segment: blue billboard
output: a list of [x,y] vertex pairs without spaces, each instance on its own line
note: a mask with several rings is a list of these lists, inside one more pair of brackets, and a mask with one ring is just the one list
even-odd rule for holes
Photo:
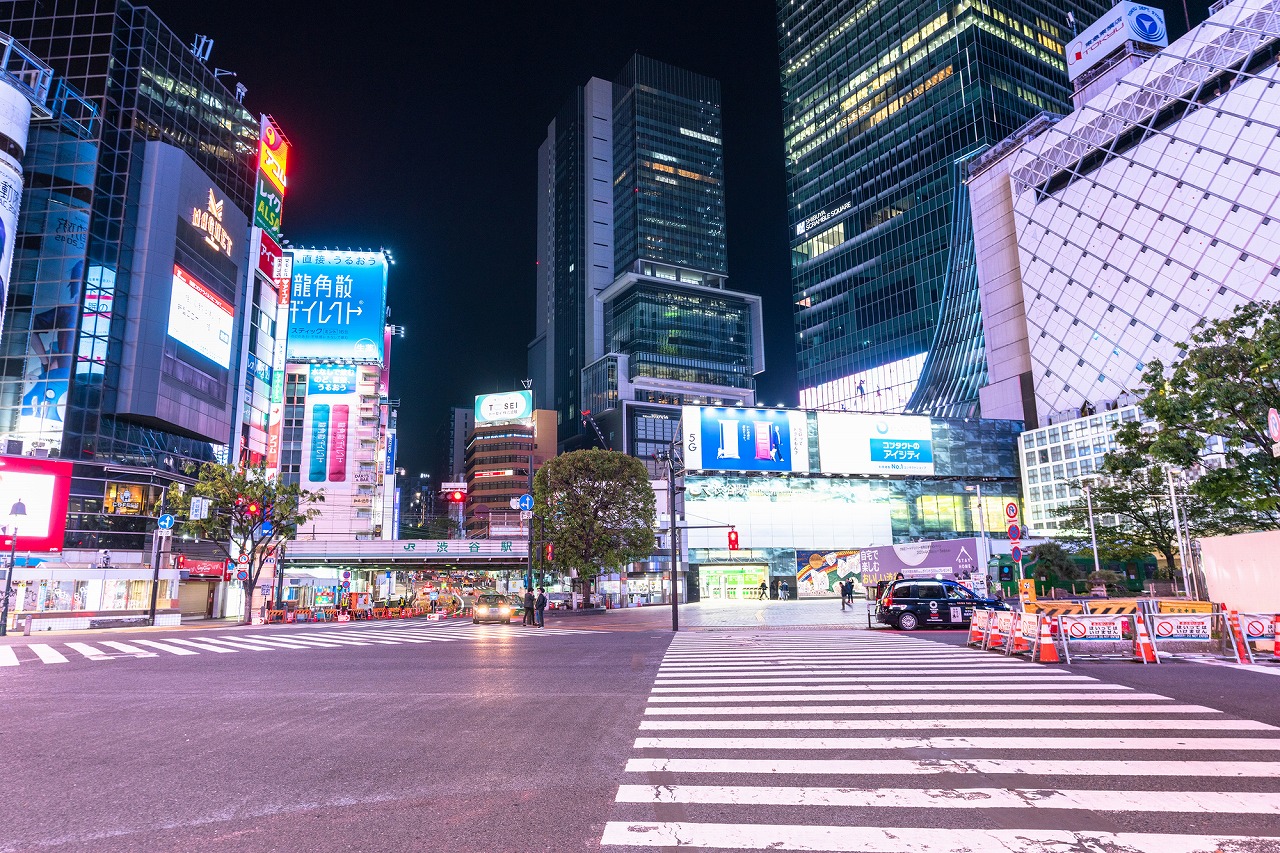
[[684,411],[685,433],[685,466],[694,470],[716,470],[804,472],[809,470],[807,431],[804,412],[760,408],[748,409],[686,407]]
[[289,361],[332,360],[381,363],[383,357],[387,278],[387,261],[381,252],[336,251],[303,249],[293,251],[292,280],[289,296],[289,328],[285,355]]

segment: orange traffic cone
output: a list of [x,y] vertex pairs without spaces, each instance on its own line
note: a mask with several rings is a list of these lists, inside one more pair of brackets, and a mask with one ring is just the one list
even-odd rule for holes
[[979,609],[975,609],[971,618],[969,633],[967,641],[967,645],[982,644],[990,616],[990,611]]
[[1005,646],[1008,640],[1007,635],[1003,633],[1000,624],[1000,616],[1003,611],[993,611],[990,617],[989,628],[985,638],[985,642],[983,648],[988,650]]
[[1040,623],[1038,660],[1042,663],[1060,663],[1060,658],[1050,628],[1049,620],[1045,618]]
[[1031,643],[1025,636],[1023,625],[1026,620],[1033,618],[1038,619],[1038,614],[1026,612],[1018,614],[1014,622],[1012,634],[1012,653],[1017,654],[1033,651]]
[[1135,627],[1135,644],[1134,655],[1136,659],[1145,663],[1159,663],[1158,657],[1141,615],[1136,615],[1134,619]]

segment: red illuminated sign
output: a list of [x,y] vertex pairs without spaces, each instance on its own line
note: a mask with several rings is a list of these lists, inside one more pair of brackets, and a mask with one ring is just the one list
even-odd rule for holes
[[258,248],[258,269],[268,281],[275,285],[276,281],[275,275],[277,266],[283,256],[283,251],[273,238],[265,231],[261,229],[256,229],[259,235]]
[[286,188],[286,179],[289,145],[272,119],[264,114],[262,118],[259,157],[259,170],[283,196]]
[[16,532],[16,549],[20,551],[59,552],[63,546],[72,465],[68,462],[3,455],[0,459],[0,544],[10,548]]
[[196,559],[182,557],[178,567],[188,572],[190,577],[209,577],[221,579],[226,571],[226,561],[222,560]]

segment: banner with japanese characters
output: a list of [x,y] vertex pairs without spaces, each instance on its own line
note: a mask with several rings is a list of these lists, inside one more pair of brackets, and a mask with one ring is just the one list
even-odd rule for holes
[[387,260],[381,252],[336,251],[302,249],[292,252],[292,283],[289,299],[289,329],[287,341],[288,361],[312,361],[329,360],[378,363],[383,359],[387,272]]
[[931,476],[935,473],[932,438],[932,420],[927,417],[864,414],[820,411],[817,415],[817,436],[821,471],[825,473],[864,475],[870,474]]

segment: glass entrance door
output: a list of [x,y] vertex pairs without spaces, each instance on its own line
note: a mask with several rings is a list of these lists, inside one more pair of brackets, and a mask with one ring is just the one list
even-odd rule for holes
[[704,565],[699,569],[702,600],[720,600],[741,601],[756,600],[759,596],[759,586],[767,578],[767,568],[763,566],[736,566]]

